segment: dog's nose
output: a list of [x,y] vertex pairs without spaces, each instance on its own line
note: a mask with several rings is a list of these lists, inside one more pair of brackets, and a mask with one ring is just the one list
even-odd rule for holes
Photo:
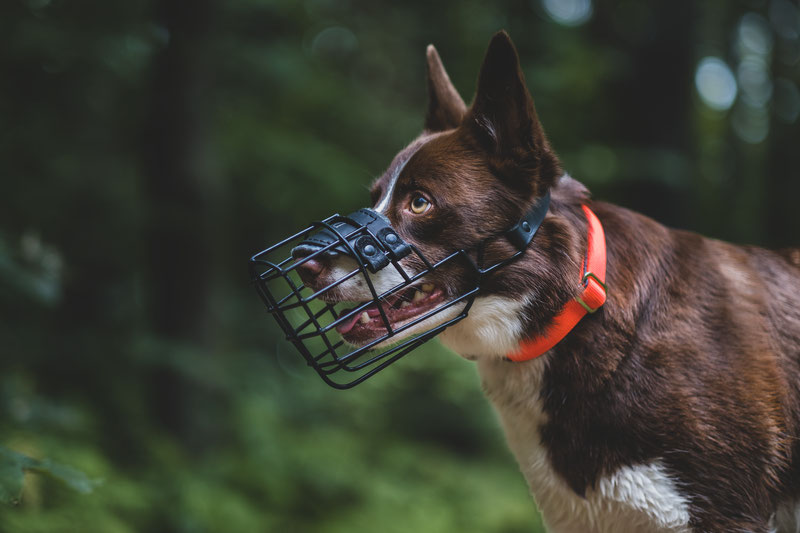
[[305,276],[317,276],[323,271],[323,265],[319,260],[313,259],[307,259],[296,267],[302,279]]
[[292,250],[292,257],[297,263],[296,270],[303,282],[307,285],[311,286],[315,285],[315,281],[319,278],[325,268],[324,261],[324,254],[313,257],[309,257],[320,249],[309,245],[300,245]]

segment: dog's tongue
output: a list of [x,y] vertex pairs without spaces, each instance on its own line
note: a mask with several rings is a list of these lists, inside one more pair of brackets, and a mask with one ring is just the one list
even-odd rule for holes
[[[349,332],[354,326],[359,319],[361,314],[359,313],[354,313],[352,317],[349,318],[337,326],[336,327],[337,332],[341,334],[345,334]],[[353,310],[351,310],[343,312],[344,315]]]

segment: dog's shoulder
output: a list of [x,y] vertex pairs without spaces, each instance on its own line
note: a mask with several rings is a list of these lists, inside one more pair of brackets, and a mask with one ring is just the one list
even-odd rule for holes
[[[550,531],[584,531],[611,532],[626,531],[649,532],[689,532],[689,502],[679,491],[675,479],[659,459],[623,465],[601,476],[589,486],[576,491],[564,476],[564,472],[556,468],[553,459],[553,449],[542,441],[542,431],[552,418],[544,408],[543,381],[547,379],[549,359],[544,358],[517,365],[496,360],[479,359],[478,366],[484,390],[497,412],[504,429],[509,446],[516,458]],[[591,443],[586,440],[586,453],[591,453]]]

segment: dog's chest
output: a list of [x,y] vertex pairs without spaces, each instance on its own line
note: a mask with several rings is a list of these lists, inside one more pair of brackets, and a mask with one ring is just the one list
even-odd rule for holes
[[479,361],[478,366],[484,390],[499,414],[509,446],[517,461],[551,533],[588,532],[688,532],[689,513],[687,504],[659,461],[622,468],[610,475],[599,480],[595,488],[587,490],[585,497],[577,495],[552,467],[546,447],[541,443],[540,428],[548,420],[538,397],[545,368],[545,360],[537,360],[522,364],[495,361]]

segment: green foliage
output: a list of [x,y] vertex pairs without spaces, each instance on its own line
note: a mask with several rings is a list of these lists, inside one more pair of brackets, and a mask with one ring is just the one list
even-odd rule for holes
[[22,491],[23,482],[26,472],[31,472],[49,475],[60,480],[73,489],[84,494],[89,493],[98,482],[88,479],[85,474],[71,467],[54,462],[48,459],[39,460],[0,446],[0,503],[18,503],[18,499]]
[[[330,390],[291,352],[248,284],[245,264],[251,254],[311,220],[367,204],[367,185],[420,130],[425,106],[424,49],[435,42],[455,84],[469,101],[485,44],[497,28],[511,31],[542,121],[567,170],[601,197],[642,211],[668,223],[726,238],[776,245],[796,244],[800,223],[793,205],[800,192],[797,116],[798,41],[778,17],[788,2],[596,2],[589,21],[574,27],[557,24],[541,2],[469,1],[379,3],[362,0],[197,0],[190,9],[176,0],[116,2],[13,0],[0,3],[0,118],[0,181],[0,445],[0,498],[18,505],[0,505],[0,533],[235,532],[542,532],[542,524],[470,364],[432,342],[358,388],[345,392]],[[719,56],[736,69],[745,58],[744,20],[769,43],[766,74],[775,94],[759,106],[747,92],[727,111],[710,110],[697,95],[693,72],[702,56]],[[761,141],[753,136],[766,117],[768,133]],[[69,468],[30,457],[51,457]]]

